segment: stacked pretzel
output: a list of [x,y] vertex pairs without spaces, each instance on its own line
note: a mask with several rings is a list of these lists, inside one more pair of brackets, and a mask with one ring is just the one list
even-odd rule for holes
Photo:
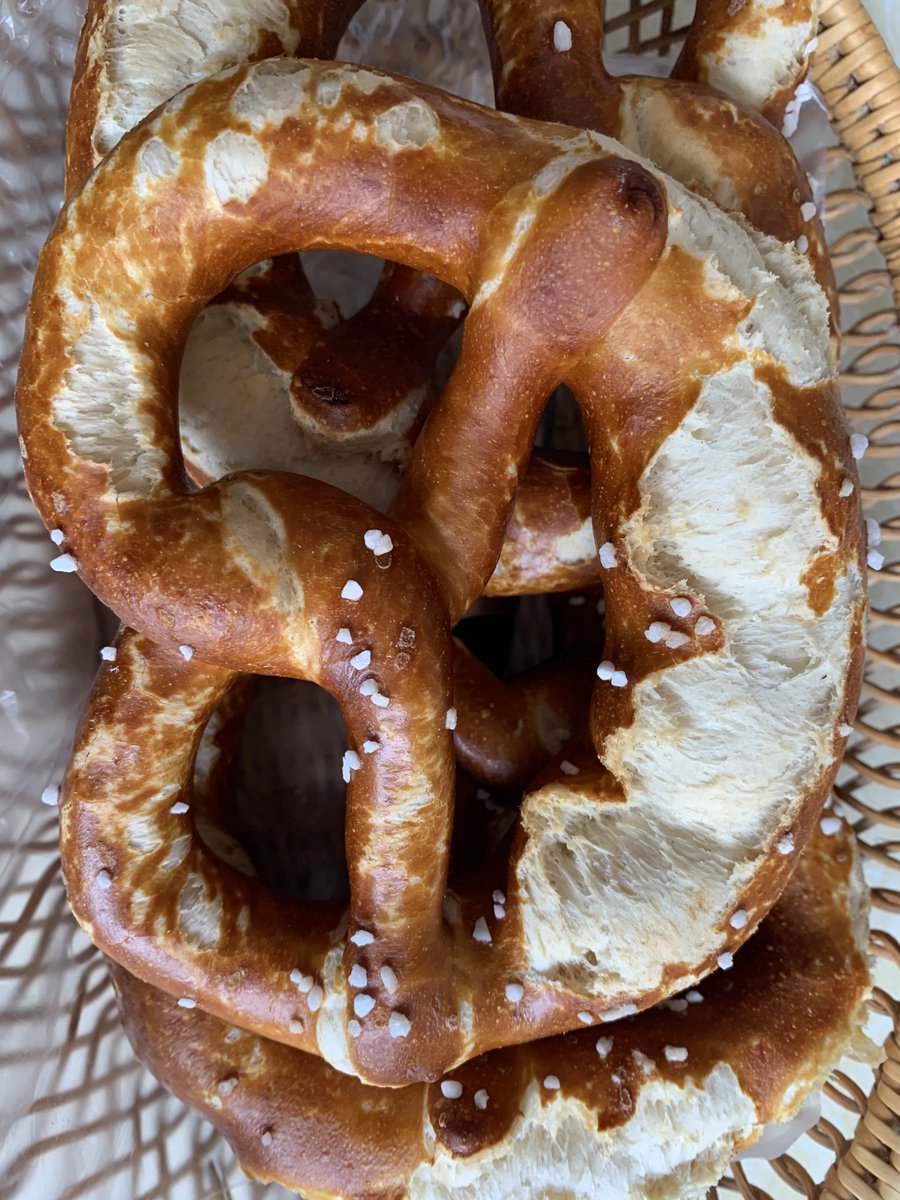
[[[855,464],[835,384],[835,287],[807,179],[774,127],[803,75],[816,23],[814,4],[702,3],[672,80],[609,76],[600,61],[601,14],[593,0],[564,0],[553,13],[522,0],[483,0],[499,112],[393,75],[330,62],[355,2],[231,3],[215,20],[201,4],[111,5],[96,0],[82,34],[69,127],[69,200],[40,258],[17,396],[29,487],[63,557],[126,624],[97,681],[66,778],[61,811],[62,862],[74,914],[112,961],[130,1037],[154,1072],[226,1131],[247,1170],[315,1195],[547,1195],[701,1195],[766,1121],[788,1118],[858,1034],[867,985],[863,892],[851,842],[834,816],[821,818],[856,703],[862,667],[863,545]],[[346,726],[346,851],[350,902],[287,899],[219,858],[198,834],[203,817],[229,825],[228,770],[249,674],[311,680],[338,700]],[[554,662],[502,683],[451,632],[481,596],[565,593]],[[388,260],[372,299],[349,320],[316,298],[294,253],[318,247],[360,251]],[[462,872],[451,864],[453,813],[496,786],[520,801]],[[576,396],[590,457],[534,450],[546,399],[563,383]],[[457,363],[439,388],[438,356],[461,322]],[[731,69],[749,45],[764,70]]]

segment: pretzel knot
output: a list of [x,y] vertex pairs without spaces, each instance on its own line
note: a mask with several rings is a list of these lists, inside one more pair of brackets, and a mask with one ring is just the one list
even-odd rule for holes
[[[799,254],[733,219],[603,136],[507,116],[368,70],[277,60],[225,72],[184,92],[126,138],[68,205],[41,258],[18,391],[29,484],[45,520],[61,527],[85,581],[130,625],[115,665],[100,676],[66,785],[62,847],[72,906],[97,943],[136,976],[268,1037],[317,1052],[338,1068],[384,1086],[431,1078],[473,1055],[652,1003],[704,975],[745,940],[779,894],[835,775],[838,728],[856,703],[863,590],[856,475],[827,354],[828,308]],[[422,431],[389,518],[319,482],[270,471],[242,472],[191,492],[182,477],[173,398],[183,344],[193,315],[240,271],[266,256],[322,245],[376,253],[452,283],[470,304],[458,365]],[[509,850],[447,900],[447,849],[454,801],[450,627],[483,591],[495,567],[546,396],[561,381],[572,387],[584,414],[592,452],[592,523],[605,583],[608,634],[589,716],[591,745],[548,768],[528,789]],[[221,865],[185,824],[194,754],[202,726],[238,671],[310,678],[339,699],[347,725],[349,911],[283,904]]]

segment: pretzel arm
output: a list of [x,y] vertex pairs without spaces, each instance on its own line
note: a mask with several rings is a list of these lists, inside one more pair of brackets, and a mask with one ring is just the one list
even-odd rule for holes
[[806,75],[818,28],[820,0],[782,0],[776,6],[763,0],[744,0],[737,4],[730,0],[697,0],[695,14],[672,74],[673,78],[706,84],[759,112],[780,130],[786,109]]

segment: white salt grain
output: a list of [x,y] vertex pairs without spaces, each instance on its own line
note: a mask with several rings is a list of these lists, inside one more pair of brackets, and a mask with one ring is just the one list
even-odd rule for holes
[[735,929],[741,929],[747,924],[748,916],[746,910],[740,909],[733,913],[728,923]]
[[389,994],[393,994],[398,990],[399,982],[396,972],[389,966],[385,965],[380,968],[380,977],[383,985]]
[[716,627],[715,623],[709,616],[702,616],[698,618],[695,627],[696,633],[700,636],[706,636],[714,632]]
[[354,1012],[358,1018],[364,1018],[370,1014],[375,1005],[375,999],[366,993],[358,993],[354,998],[353,1004]]
[[183,801],[176,801],[169,807],[169,812],[174,815],[183,815],[189,811],[189,804]]
[[487,1108],[489,1101],[489,1093],[484,1089],[479,1089],[474,1096],[474,1104],[479,1110],[483,1111]]
[[822,832],[825,836],[832,836],[838,832],[842,826],[842,822],[840,818],[833,816],[829,816],[821,819],[819,824]]
[[615,671],[614,664],[608,660],[604,660],[598,665],[596,673],[599,679],[609,681],[612,677]]
[[455,1080],[443,1080],[440,1085],[443,1096],[448,1099],[456,1099],[460,1098],[463,1092],[462,1084]]
[[179,651],[186,661],[190,661],[194,655],[194,651],[193,647],[187,644],[181,644],[179,647]]
[[853,458],[858,460],[863,457],[869,445],[868,438],[861,434],[857,433],[852,433],[849,440],[850,450]]
[[314,985],[308,993],[307,1002],[310,1011],[315,1012],[320,1008],[324,997],[323,988],[319,985]]
[[52,542],[56,545],[61,545],[64,539],[64,534],[62,530],[58,528],[50,529],[49,535]]
[[52,570],[61,573],[71,573],[77,571],[77,562],[71,554],[65,553],[51,560],[49,564]]
[[600,1037],[595,1044],[596,1050],[601,1060],[605,1060],[608,1056],[612,1049],[614,1040],[612,1037]]
[[729,970],[733,965],[733,954],[726,952],[724,952],[717,957],[717,964],[720,969],[725,970]]
[[572,47],[572,33],[570,27],[564,22],[558,19],[553,26],[553,45],[556,52],[564,53],[570,51]]
[[48,807],[52,807],[58,805],[59,793],[59,786],[52,785],[44,788],[40,797],[41,802]]
[[347,600],[355,602],[359,600],[363,594],[363,589],[359,583],[353,579],[349,579],[344,585],[341,592],[341,598]]
[[346,627],[341,627],[336,635],[335,640],[340,643],[347,644],[352,644],[352,637],[350,629]]
[[449,730],[455,730],[457,726],[457,709],[454,707],[450,707],[445,714],[445,728]]
[[801,217],[806,221],[810,221],[816,216],[817,210],[815,203],[808,201],[802,204],[800,208]]
[[507,1000],[514,1004],[518,1004],[522,999],[524,995],[524,987],[519,983],[510,983],[506,985],[505,992]]
[[348,977],[348,982],[351,987],[355,989],[364,989],[368,984],[368,976],[366,971],[358,962],[352,967]]
[[689,616],[692,610],[692,602],[686,598],[680,597],[670,600],[670,606],[675,615],[681,618],[685,618]]
[[543,1083],[544,1088],[548,1090],[559,1090],[560,1086],[560,1082],[558,1077],[554,1075],[549,1075],[544,1078]]
[[490,931],[484,918],[480,917],[476,922],[473,931],[472,936],[475,941],[482,944],[491,944],[492,938]]
[[389,1017],[388,1024],[389,1033],[392,1038],[405,1038],[410,1033],[411,1025],[409,1018],[403,1014],[398,1012],[391,1012]]
[[360,671],[365,670],[371,664],[372,656],[370,650],[363,650],[350,659],[350,664],[355,670]]
[[686,1061],[688,1056],[688,1050],[684,1047],[667,1046],[664,1047],[664,1054],[668,1062],[675,1063],[681,1063]]
[[609,541],[599,547],[599,555],[601,566],[606,569],[611,569],[617,565],[617,559],[614,544]]
[[629,681],[625,672],[621,670],[615,670],[609,680],[612,687],[617,688],[622,688],[626,686]]
[[372,933],[363,929],[359,929],[350,937],[350,941],[354,944],[361,947],[372,944],[375,939]]
[[196,1006],[196,1001],[194,998],[186,997],[180,997],[177,1002],[178,1006],[187,1009],[194,1009]]
[[116,660],[117,654],[117,649],[113,646],[105,646],[101,648],[99,653],[101,660],[111,662]]

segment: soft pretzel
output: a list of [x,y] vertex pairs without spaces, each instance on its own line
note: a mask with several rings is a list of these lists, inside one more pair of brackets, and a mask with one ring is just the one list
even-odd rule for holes
[[740,952],[732,972],[634,1019],[489,1053],[457,1069],[440,1083],[377,1091],[339,1074],[321,1060],[256,1036],[196,1009],[187,1010],[117,966],[112,970],[128,1034],[139,1057],[170,1090],[197,1109],[229,1138],[245,1171],[263,1180],[276,1180],[306,1196],[446,1198],[466,1194],[489,1200],[528,1200],[553,1194],[699,1200],[718,1179],[735,1151],[757,1140],[765,1123],[787,1121],[848,1050],[871,1060],[872,1050],[861,1033],[867,990],[865,890],[852,837],[844,827],[829,838],[818,830],[798,861],[797,870],[758,935]]
[[818,28],[819,0],[702,0],[697,0],[696,9],[683,46],[673,70],[673,77],[705,83],[755,109],[780,130],[788,106],[806,75]]
[[[507,937],[550,1029],[573,1027],[579,1010],[648,1003],[705,973],[746,938],[780,891],[792,865],[778,845],[801,846],[831,784],[860,678],[861,532],[852,458],[828,362],[826,305],[802,256],[737,223],[597,135],[510,118],[371,71],[275,60],[229,72],[186,91],[125,139],[66,208],[41,258],[20,374],[20,415],[30,488],[47,522],[60,527],[84,578],[127,622],[162,644],[228,669],[314,678],[342,699],[354,754],[370,739],[400,738],[432,783],[425,796],[401,773],[385,793],[419,827],[434,815],[434,853],[411,919],[385,894],[375,907],[364,853],[350,923],[399,929],[422,1007],[462,1021],[461,1029],[433,1039],[416,1029],[416,1068],[425,1076],[491,1043],[491,1021],[472,1044],[449,988],[440,909],[450,814],[445,628],[479,595],[493,569],[544,397],[562,379],[576,392],[603,475],[596,478],[592,521],[606,575],[607,639],[589,723],[595,752],[548,771],[526,797],[503,891],[517,904],[515,938],[484,919],[499,977]],[[458,366],[419,438],[395,511],[435,569],[430,577],[399,525],[367,528],[372,512],[316,482],[269,472],[243,473],[192,494],[180,478],[171,389],[191,316],[248,262],[306,245],[356,246],[444,277],[471,302]],[[370,1035],[327,1050],[331,1060],[379,1082],[398,1082],[409,1061],[375,1021]],[[423,608],[402,627],[415,630],[421,689],[410,695],[395,618],[415,592]],[[96,400],[112,361],[126,381],[114,426]],[[379,808],[359,806],[377,858],[396,861]],[[665,875],[635,894],[651,836]],[[364,652],[372,700],[360,695],[352,657]],[[95,237],[127,269],[111,272],[96,261]],[[254,999],[243,1020],[276,1037]],[[516,1040],[515,1023],[500,1012],[498,1041]],[[176,954],[163,985],[175,989],[185,968]],[[354,783],[371,796],[375,757]],[[481,912],[462,907],[468,941]],[[74,811],[91,799],[73,786]],[[78,870],[90,888],[90,855]],[[464,160],[467,187],[453,189]]]
[[602,11],[596,0],[566,0],[552,9],[536,11],[532,0],[481,0],[492,56],[498,106],[523,115],[590,128],[618,140],[696,192],[709,197],[725,211],[741,213],[756,229],[796,246],[808,256],[830,302],[833,334],[837,329],[837,288],[809,183],[786,141],[754,110],[779,101],[781,80],[756,67],[758,48],[746,61],[759,86],[747,96],[743,72],[731,63],[732,52],[727,49],[715,82],[727,95],[721,96],[706,86],[712,43],[720,36],[739,44],[743,35],[765,37],[770,53],[793,59],[796,28],[816,23],[811,0],[787,3],[790,12],[799,9],[797,26],[772,14],[770,0],[715,0],[699,8],[696,30],[697,53],[684,52],[674,79],[609,75],[600,52],[603,40]]

